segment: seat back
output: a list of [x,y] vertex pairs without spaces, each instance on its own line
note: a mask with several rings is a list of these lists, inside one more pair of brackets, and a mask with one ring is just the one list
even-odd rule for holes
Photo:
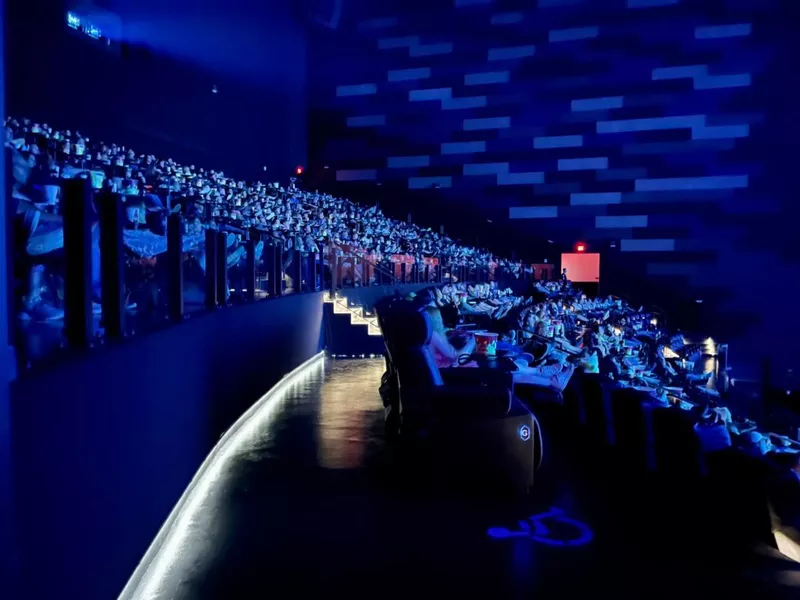
[[619,388],[611,391],[611,399],[616,446],[619,451],[621,459],[631,467],[641,470],[651,471],[655,469],[655,448],[653,432],[652,413],[653,405],[648,400],[649,396],[645,393],[631,388]]
[[591,441],[595,443],[611,446],[615,445],[615,439],[609,389],[600,376],[589,374],[583,374],[580,378],[581,394],[588,434]]
[[393,323],[391,327],[393,340],[391,344],[392,362],[398,374],[401,392],[403,388],[424,390],[443,385],[443,381],[438,367],[435,362],[430,343],[432,332],[431,322],[429,316],[411,304],[399,305],[392,312]]
[[677,408],[656,408],[652,413],[656,463],[659,474],[676,479],[686,479],[693,480],[702,477],[706,472],[706,466],[701,449],[700,440],[694,428],[694,419],[692,414]]

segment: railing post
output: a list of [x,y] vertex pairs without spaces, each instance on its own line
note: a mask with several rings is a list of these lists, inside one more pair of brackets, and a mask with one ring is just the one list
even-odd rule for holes
[[426,264],[424,268],[424,280],[426,284],[430,284],[430,265]]
[[228,270],[227,265],[227,234],[220,230],[217,235],[217,302],[219,306],[226,306],[228,303],[228,286],[229,286],[227,274]]
[[106,339],[121,340],[125,335],[125,298],[123,232],[123,217],[122,200],[119,194],[107,192],[96,195],[96,206],[100,221],[100,250],[102,321]]
[[296,249],[292,251],[293,253],[293,258],[291,268],[293,283],[293,289],[294,293],[301,293],[304,291],[303,274],[303,253],[299,250]]
[[319,265],[320,257],[321,255],[316,252],[312,252],[310,258],[310,271],[309,276],[311,283],[311,291],[316,292],[319,290],[317,277],[320,270]]
[[285,277],[284,260],[284,245],[282,241],[278,241],[276,244],[276,276],[277,296],[283,296],[284,292]]
[[267,291],[270,297],[275,297],[279,295],[278,272],[277,266],[279,258],[277,256],[278,252],[277,243],[271,239],[265,243],[264,252],[264,261],[268,283]]
[[174,322],[181,322],[184,317],[184,282],[183,259],[183,239],[184,225],[182,215],[176,213],[168,215],[167,225],[168,303],[168,310],[169,318]]
[[244,297],[246,302],[251,303],[255,301],[256,275],[255,242],[248,234],[248,238],[245,243],[246,257],[245,264],[244,285],[245,283]]
[[406,278],[407,266],[405,262],[400,263],[400,271],[401,283],[404,284],[406,283]]
[[218,305],[217,292],[218,294],[218,238],[217,231],[212,229],[205,230],[205,255],[206,269],[205,304],[207,309],[216,309]]
[[92,260],[91,251],[92,241],[91,200],[89,182],[83,179],[75,179],[64,182],[64,214],[63,218],[65,269],[64,293],[65,299],[65,336],[68,344],[73,347],[86,347],[90,345],[93,334],[92,301]]

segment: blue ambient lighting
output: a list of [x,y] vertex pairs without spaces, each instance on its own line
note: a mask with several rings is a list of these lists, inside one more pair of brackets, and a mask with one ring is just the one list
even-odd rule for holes
[[301,384],[324,369],[325,352],[320,352],[290,372],[252,406],[231,426],[201,465],[149,548],[118,598],[124,600],[158,597],[160,590],[170,587],[168,581],[173,574],[185,572],[188,567],[186,562],[194,560],[190,550],[192,532],[198,525],[215,518],[215,503],[219,499],[214,497],[213,490],[228,470],[231,460],[269,428],[275,416],[291,393],[294,386]]
[[519,438],[523,441],[527,442],[531,436],[531,428],[527,425],[520,425],[518,432]]
[[[487,530],[488,537],[500,540],[514,538],[527,538],[550,546],[569,547],[583,546],[593,541],[593,533],[588,525],[566,516],[563,510],[556,508],[552,508],[547,512],[541,513],[519,521],[519,530],[512,530],[501,527],[494,527]],[[546,520],[559,526],[558,532],[554,535],[545,524]]]

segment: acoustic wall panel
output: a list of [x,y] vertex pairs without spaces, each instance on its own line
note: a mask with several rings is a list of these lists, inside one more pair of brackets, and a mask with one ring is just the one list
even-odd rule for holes
[[581,28],[576,28],[556,30],[550,31],[548,38],[551,43],[573,41],[591,39],[598,37],[599,33],[599,28],[595,27],[585,27]]
[[622,239],[620,248],[622,252],[671,252],[675,250],[675,239]]
[[389,157],[387,163],[388,168],[414,168],[430,166],[430,156],[410,156],[408,157]]
[[354,96],[373,95],[377,93],[377,86],[371,82],[366,84],[348,85],[337,87],[336,95],[340,97]]
[[535,56],[535,46],[532,45],[528,46],[505,47],[501,48],[490,48],[488,52],[488,61],[510,60]]
[[747,175],[738,175],[736,176],[719,176],[655,179],[640,179],[635,181],[635,189],[642,192],[655,191],[705,190],[735,189],[746,188],[749,180]]
[[593,158],[560,159],[558,162],[558,170],[562,171],[599,170],[608,168],[608,157],[596,157]]
[[568,136],[547,136],[534,138],[534,148],[539,149],[570,148],[575,147],[579,147],[583,145],[583,136],[579,135],[570,135]]
[[558,215],[558,207],[554,206],[540,206],[536,207],[513,207],[509,209],[509,217],[512,219],[527,219],[556,218]]
[[735,24],[708,26],[700,26],[695,29],[695,38],[701,40],[718,39],[725,38],[750,36],[753,26],[749,23],[741,23]]
[[442,100],[442,110],[461,110],[487,107],[487,96],[475,96],[476,97],[444,98]]
[[431,69],[427,67],[422,67],[420,68],[393,70],[388,72],[388,81],[393,82],[423,80],[431,77]]

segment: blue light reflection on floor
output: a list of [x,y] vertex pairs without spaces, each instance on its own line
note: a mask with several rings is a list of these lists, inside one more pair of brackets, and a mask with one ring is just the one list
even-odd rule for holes
[[[594,539],[594,535],[590,527],[586,524],[566,516],[563,510],[556,508],[552,508],[547,512],[533,515],[526,520],[519,521],[519,530],[512,530],[502,527],[492,527],[487,530],[487,535],[491,538],[499,540],[514,538],[527,538],[550,546],[571,547],[583,546],[588,544]],[[545,525],[545,521],[569,527],[576,535],[567,538],[557,537],[552,535],[549,528]]]

